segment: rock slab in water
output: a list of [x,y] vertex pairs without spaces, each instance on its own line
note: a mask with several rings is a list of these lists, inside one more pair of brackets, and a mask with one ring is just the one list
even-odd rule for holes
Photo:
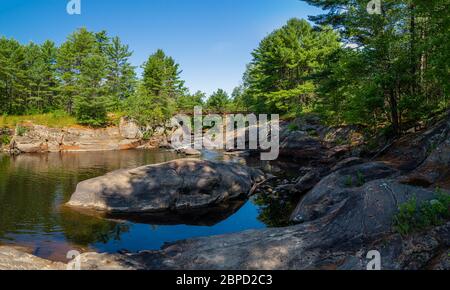
[[176,210],[186,210],[200,208],[218,204],[247,195],[254,184],[264,179],[263,173],[258,170],[237,164],[196,160],[197,159],[183,159],[161,164],[145,166],[129,170],[118,170],[102,176],[79,183],[76,190],[68,204],[70,207],[86,208],[115,213],[145,213]]

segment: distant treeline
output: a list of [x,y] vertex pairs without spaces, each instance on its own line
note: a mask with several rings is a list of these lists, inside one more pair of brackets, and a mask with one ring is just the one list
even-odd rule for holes
[[[142,66],[144,71],[142,76],[139,80],[134,69],[129,60],[132,54],[128,45],[123,45],[118,37],[109,37],[105,31],[94,33],[82,28],[70,35],[65,43],[58,47],[51,41],[47,41],[40,45],[33,43],[22,45],[14,39],[0,38],[0,115],[23,115],[38,114],[59,111],[75,116],[80,124],[99,126],[106,125],[108,112],[124,112],[144,123],[159,123],[179,110],[189,110],[198,105],[205,105],[206,96],[203,92],[189,93],[179,76],[181,71],[178,64],[161,50],[156,51]],[[207,105],[213,110],[229,110],[231,102],[226,92],[220,89],[208,99]]]
[[259,113],[276,113],[292,117],[311,112],[321,114],[325,120],[335,124],[362,124],[374,129],[381,128],[394,135],[415,124],[449,108],[450,74],[450,43],[448,39],[450,31],[449,0],[416,0],[382,1],[382,14],[368,14],[366,0],[333,1],[329,0],[305,0],[311,4],[325,9],[326,14],[310,17],[315,26],[304,20],[292,19],[284,26],[268,35],[252,53],[253,58],[244,75],[242,84],[234,90],[231,96],[220,89],[208,98],[203,92],[190,93],[181,79],[179,65],[161,50],[156,51],[143,65],[143,75],[138,78],[129,60],[132,53],[127,45],[122,44],[118,37],[109,37],[106,32],[93,33],[83,29],[76,30],[59,48],[50,40],[40,45],[31,43],[23,46],[14,40],[0,38],[0,114],[29,114],[62,111],[74,116],[83,124],[99,126],[106,124],[108,112],[123,112],[144,124],[160,123],[176,112],[190,111],[195,105],[202,105],[215,112],[248,111]]

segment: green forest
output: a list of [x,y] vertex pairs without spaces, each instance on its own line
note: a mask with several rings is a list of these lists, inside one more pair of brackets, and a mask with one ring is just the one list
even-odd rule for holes
[[252,54],[252,59],[243,75],[242,85],[236,87],[231,95],[221,89],[209,96],[202,92],[190,92],[180,76],[182,67],[162,50],[155,51],[142,66],[142,75],[138,76],[130,60],[133,51],[117,37],[109,36],[106,31],[93,32],[83,28],[73,32],[60,47],[50,40],[40,44],[32,43],[22,44],[13,39],[0,38],[0,115],[6,116],[52,114],[71,116],[80,124],[97,127],[108,125],[110,113],[127,115],[146,125],[161,123],[176,113],[192,110],[194,106],[201,105],[214,112],[237,112],[278,113],[287,119],[309,113],[320,114],[329,124],[357,124],[396,135],[448,109],[450,101],[449,94],[450,24],[448,0],[383,0],[382,14],[368,14],[366,0],[305,0],[310,4],[324,9],[324,14],[306,20],[294,18],[264,38]]

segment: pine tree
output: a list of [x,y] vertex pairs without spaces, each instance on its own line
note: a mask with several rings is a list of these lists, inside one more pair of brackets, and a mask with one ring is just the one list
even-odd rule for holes
[[99,54],[94,54],[87,57],[83,60],[80,70],[80,77],[78,85],[78,93],[75,97],[75,114],[80,124],[95,126],[104,126],[107,122],[107,109],[108,101],[106,95],[106,88],[103,83],[103,81],[107,74],[107,59],[103,56]]
[[151,55],[148,60],[143,66],[144,71],[143,74],[142,83],[149,98],[154,99],[154,105],[155,109],[160,110],[165,118],[170,118],[176,109],[176,105],[177,99],[185,94],[186,90],[184,87],[184,82],[180,78],[181,71],[178,64],[174,60],[172,57],[167,57],[162,50],[158,50],[155,54]]
[[230,104],[230,98],[228,94],[223,89],[219,89],[211,95],[207,101],[206,105],[208,109],[214,113],[223,113],[227,112],[228,109]]
[[439,0],[431,1],[416,0],[392,1],[382,1],[381,15],[367,13],[367,1],[349,0],[339,2],[327,0],[305,0],[309,3],[326,9],[328,13],[310,18],[320,25],[331,25],[340,32],[342,42],[346,44],[338,56],[331,61],[320,89],[322,97],[322,109],[330,115],[336,116],[342,121],[357,123],[369,123],[374,128],[387,127],[393,135],[398,135],[412,123],[419,121],[440,109],[448,109],[448,79],[449,71],[447,62],[443,60],[448,58],[448,41],[443,40],[448,36],[449,27],[448,14],[449,4]]
[[79,94],[79,90],[84,88],[80,86],[81,70],[84,60],[93,55],[100,54],[100,49],[95,35],[84,28],[78,30],[68,37],[67,41],[60,47],[57,58],[57,62],[59,77],[61,81],[61,85],[59,89],[59,93],[65,108],[68,113],[73,113],[75,96]]
[[130,63],[129,60],[132,54],[128,45],[123,45],[118,37],[113,37],[110,45],[106,47],[105,51],[108,58],[108,69],[107,84],[109,96],[113,105],[113,109],[119,109],[121,102],[131,96],[135,92],[136,78],[134,68]]
[[251,102],[251,109],[260,112],[266,111],[282,113],[295,113],[312,104],[316,85],[314,78],[324,67],[325,60],[339,48],[338,35],[328,27],[324,27],[320,30],[314,29],[306,20],[290,19],[286,25],[278,29],[262,40],[258,48],[252,53],[253,59],[244,77],[244,82],[248,96],[246,100]]

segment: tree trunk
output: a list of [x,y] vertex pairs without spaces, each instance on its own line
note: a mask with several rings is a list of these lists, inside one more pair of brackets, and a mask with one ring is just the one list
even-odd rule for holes
[[391,112],[391,116],[392,128],[395,135],[398,136],[400,132],[400,126],[398,110],[398,105],[397,98],[393,90],[392,89],[389,93],[389,99]]

